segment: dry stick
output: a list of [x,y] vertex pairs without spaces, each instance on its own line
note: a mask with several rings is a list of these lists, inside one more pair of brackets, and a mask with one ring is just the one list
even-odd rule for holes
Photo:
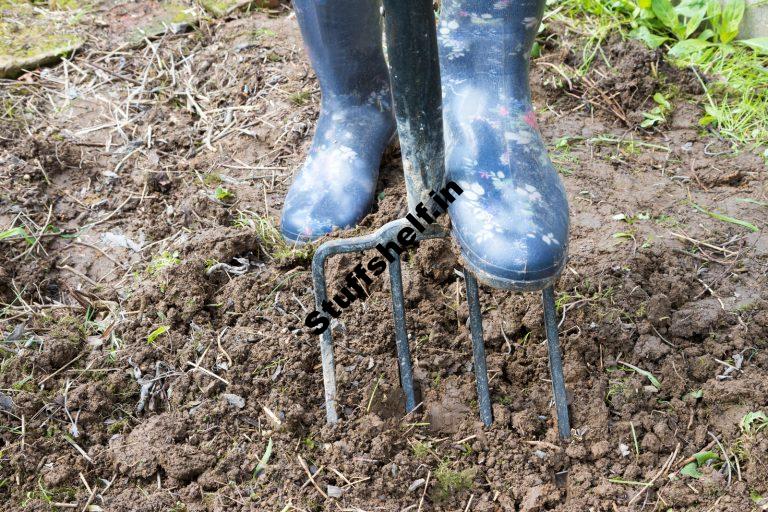
[[87,482],[81,473],[78,473],[81,479],[90,493],[88,498],[81,512],[86,512],[94,497],[99,487],[95,486],[91,490]]
[[67,265],[66,265],[56,267],[60,270],[65,270],[87,281],[92,285],[98,288],[100,285],[86,275]]
[[558,451],[562,451],[562,447],[559,446],[552,443],[547,442],[543,441],[528,440],[524,442],[533,446],[547,448],[552,449]]
[[730,459],[727,454],[723,446],[719,440],[712,432],[707,432],[714,440],[720,449],[723,456],[723,459],[726,465],[727,469],[728,486],[731,486],[732,474]]
[[42,384],[62,371],[84,356],[86,354],[81,353],[69,362],[54,372],[38,382],[38,386],[42,386]]
[[678,443],[674,451],[666,461],[662,467],[646,486],[642,489],[629,501],[629,505],[631,505],[653,485],[657,479],[663,475],[674,462],[676,458],[681,445],[682,444]]
[[[315,477],[320,475],[321,471],[323,471],[325,467],[324,466],[320,466],[314,474],[313,476]],[[300,490],[302,490],[308,485],[312,482],[309,479],[304,482],[305,483],[301,486]]]
[[417,512],[421,512],[423,505],[424,500],[428,487],[429,482],[431,475],[431,470],[429,470],[428,473],[425,483],[424,489],[422,495],[420,499],[419,504],[417,511]]
[[352,486],[353,484],[347,478],[344,474],[337,470],[333,468],[329,468],[330,470],[331,471],[344,480],[348,486]]
[[15,262],[31,252],[39,243],[40,238],[44,233],[50,222],[52,211],[53,203],[49,207],[47,216],[46,220],[40,230],[37,237],[34,238],[34,242],[23,252],[10,260]]
[[233,366],[233,362],[231,358],[224,348],[223,348],[221,343],[221,339],[227,330],[229,328],[225,327],[224,327],[217,337],[217,346],[220,351],[224,354],[227,360],[229,365],[228,367],[230,368]]
[[474,494],[473,493],[470,497],[464,510],[464,512],[468,512],[472,503],[474,496]]
[[67,435],[63,435],[64,439],[76,449],[86,460],[92,464],[93,464],[93,461],[83,449],[78,444],[74,442],[74,440]]
[[117,78],[131,83],[135,85],[143,85],[139,81],[127,76],[121,75],[108,69],[98,65],[91,62],[84,62],[84,64],[88,66],[102,71],[112,76]]
[[230,382],[211,371],[203,367],[198,363],[194,363],[188,360],[187,364],[193,367],[193,370],[199,370],[212,377],[213,377],[228,386],[230,385]]
[[[678,464],[678,468],[681,469],[688,464],[692,462],[697,461],[696,460],[695,456],[690,456],[682,461]],[[708,444],[702,449],[696,452],[696,453],[700,453],[708,450],[714,446],[715,442],[716,441],[712,441]]]
[[74,244],[82,245],[88,247],[97,251],[114,263],[118,266],[124,269],[128,267],[124,264],[119,262],[111,256],[104,251],[104,250],[97,246],[81,240],[75,240]]
[[739,253],[730,250],[723,247],[718,246],[699,240],[686,236],[686,235],[677,233],[670,231],[669,233],[673,236],[680,239],[693,243],[695,245],[701,245],[721,253],[728,257],[733,256]]
[[297,455],[297,458],[300,464],[308,476],[312,484],[325,499],[328,499],[328,495],[321,489],[315,481],[314,478],[305,462],[300,455]]

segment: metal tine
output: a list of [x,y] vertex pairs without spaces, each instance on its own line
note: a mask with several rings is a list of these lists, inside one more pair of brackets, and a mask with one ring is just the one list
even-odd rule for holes
[[[338,417],[336,409],[336,389],[335,366],[332,335],[332,329],[332,325],[322,333],[320,341],[321,360],[324,388],[324,396],[326,412],[326,421],[330,424],[334,424],[338,421]],[[323,302],[327,300],[327,286],[324,271],[324,265],[325,261],[329,255],[324,251],[318,250],[315,255],[312,266],[313,270],[313,282],[317,307],[321,307]],[[316,270],[319,266],[319,272]]]
[[[320,311],[327,298],[327,284],[325,276],[325,262],[333,255],[358,252],[375,248],[380,243],[384,245],[396,239],[400,230],[411,225],[407,219],[399,219],[388,223],[373,233],[353,238],[332,240],[321,244],[314,253],[312,264],[312,274],[316,306]],[[399,259],[392,262],[389,267],[393,294],[399,293],[399,299],[393,298],[393,311],[396,329],[396,342],[401,371],[401,378],[407,399],[408,413],[415,407],[415,397],[410,407],[408,395],[413,396],[413,381],[407,337],[402,286],[401,265]],[[339,420],[336,408],[337,394],[333,345],[332,328],[328,328],[320,336],[321,360],[323,373],[324,393],[327,423],[334,424]],[[416,235],[416,241],[443,237],[447,235],[439,228],[435,228]],[[408,362],[404,372],[403,362]]]
[[401,264],[398,256],[389,266],[394,324],[395,324],[395,338],[400,374],[401,383],[406,399],[406,412],[410,413],[415,409],[416,405],[410,349],[407,334]]
[[552,386],[558,423],[558,429],[561,439],[568,440],[571,434],[567,397],[564,378],[562,358],[560,349],[553,286],[543,289],[542,296],[544,311],[544,316],[548,345],[549,364],[552,382]]
[[477,280],[466,268],[464,272],[469,310],[469,317],[473,351],[474,369],[475,373],[479,410],[481,419],[486,426],[490,426],[493,421],[492,409],[489,388],[482,324],[482,320]]

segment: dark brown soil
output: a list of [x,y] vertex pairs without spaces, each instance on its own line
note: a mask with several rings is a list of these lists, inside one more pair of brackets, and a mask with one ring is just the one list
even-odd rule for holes
[[[423,408],[404,418],[386,279],[374,285],[369,300],[346,311],[335,333],[341,420],[335,428],[325,425],[317,339],[303,331],[303,316],[313,302],[307,254],[283,250],[272,236],[285,192],[309,145],[320,96],[291,15],[257,12],[206,24],[191,33],[166,36],[141,49],[114,54],[95,44],[69,63],[0,85],[4,103],[16,105],[0,126],[0,231],[21,226],[36,241],[0,240],[0,500],[3,510],[213,511],[256,510],[475,510],[479,511],[756,510],[768,490],[768,429],[744,431],[740,425],[747,413],[768,410],[768,188],[764,161],[697,130],[701,103],[684,72],[646,73],[660,58],[634,43],[611,41],[591,82],[567,84],[550,64],[575,65],[572,40],[549,38],[532,82],[541,126],[569,192],[572,226],[569,264],[557,288],[566,375],[574,433],[570,443],[557,441],[539,296],[483,289],[481,295],[496,423],[487,429],[478,421],[464,291],[454,245],[446,240],[423,242],[404,266],[409,332]],[[377,204],[358,230],[365,233],[402,215],[406,206],[398,152],[392,150],[385,159]],[[680,90],[667,124],[652,133],[636,127],[654,91],[671,84]],[[695,479],[678,471],[706,449],[716,454]],[[334,259],[329,282],[337,282],[363,255]],[[758,231],[712,217],[700,209],[751,222]],[[208,270],[218,262],[249,269],[244,274]],[[618,112],[599,101],[621,90]],[[652,373],[659,386],[624,363]],[[216,198],[216,187],[226,188],[232,196]],[[271,445],[266,469],[259,465]]]

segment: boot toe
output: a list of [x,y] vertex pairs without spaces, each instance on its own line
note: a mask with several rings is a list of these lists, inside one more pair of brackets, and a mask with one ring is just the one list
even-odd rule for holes
[[330,198],[325,198],[315,204],[307,203],[295,205],[289,203],[283,211],[280,226],[281,233],[286,242],[301,244],[312,241],[330,233],[337,229],[343,229],[354,227],[361,218],[365,216],[369,208],[369,201],[363,201],[356,204],[351,204],[345,208],[340,207],[337,201]]
[[543,222],[532,228],[530,224],[523,230],[515,229],[513,225],[508,228],[490,228],[471,216],[461,214],[461,210],[457,209],[452,214],[454,236],[460,244],[467,267],[477,276],[478,280],[492,287],[520,291],[532,291],[541,289],[554,283],[562,271],[567,257],[568,227],[567,215],[551,216],[539,220]]

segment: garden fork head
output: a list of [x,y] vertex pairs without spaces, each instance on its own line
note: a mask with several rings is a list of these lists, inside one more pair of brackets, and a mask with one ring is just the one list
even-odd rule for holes
[[[392,89],[403,163],[409,211],[415,212],[419,204],[433,204],[430,192],[440,191],[444,183],[444,149],[440,75],[435,23],[432,0],[384,0],[387,49]],[[317,309],[321,309],[328,296],[324,262],[333,255],[363,251],[396,241],[402,229],[412,225],[407,219],[399,219],[388,223],[369,235],[325,242],[316,251],[311,265]],[[396,346],[402,387],[406,398],[406,409],[409,413],[417,407],[406,325],[401,266],[398,253],[389,264]],[[476,278],[465,270],[469,316],[480,416],[486,426],[493,422],[482,328],[482,319]],[[559,343],[553,290],[549,286],[543,293],[550,366],[560,437],[568,438],[570,430]],[[321,333],[320,340],[327,422],[337,422],[335,365],[331,327]],[[426,239],[446,237],[448,233],[435,223],[416,233],[411,243]]]

